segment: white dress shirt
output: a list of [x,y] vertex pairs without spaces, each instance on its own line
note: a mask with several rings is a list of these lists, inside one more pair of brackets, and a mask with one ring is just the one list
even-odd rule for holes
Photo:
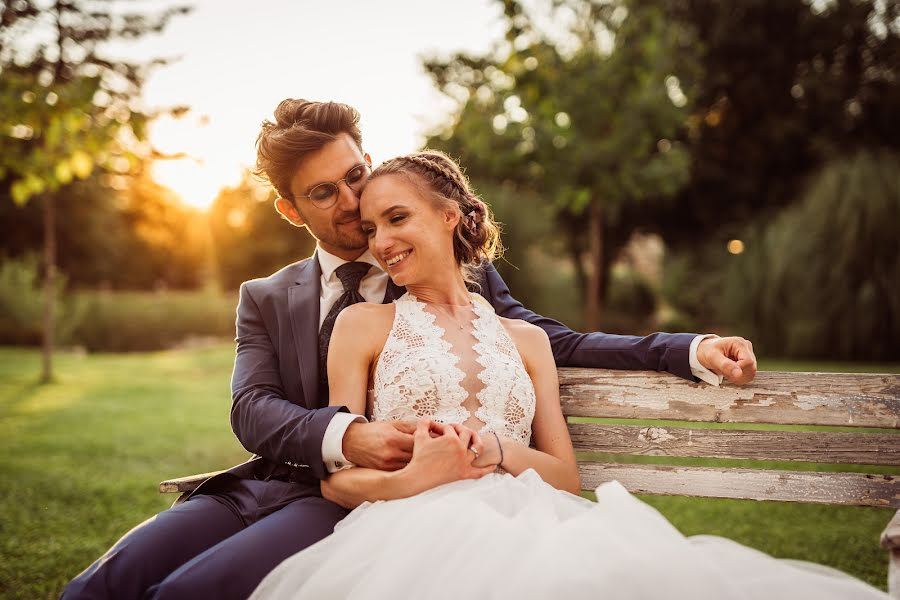
[[[332,473],[355,466],[346,460],[342,450],[343,437],[352,422],[366,422],[366,417],[339,411],[331,420],[325,431],[322,444],[322,457],[328,472]],[[317,246],[316,254],[322,271],[321,282],[319,328],[334,304],[344,292],[342,283],[335,274],[336,269],[347,261],[333,255]],[[368,250],[355,261],[369,263],[373,266],[360,283],[360,292],[367,302],[382,303],[387,289],[388,276],[381,268],[372,253]],[[689,352],[689,363],[694,376],[716,387],[721,383],[722,378],[704,367],[697,361],[697,348],[703,339],[716,336],[707,334],[696,336],[692,341]]]

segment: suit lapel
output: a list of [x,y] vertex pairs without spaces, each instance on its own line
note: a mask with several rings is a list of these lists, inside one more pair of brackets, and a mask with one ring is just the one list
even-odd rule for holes
[[302,385],[307,408],[315,408],[322,404],[322,399],[318,398],[318,331],[320,304],[321,270],[315,253],[302,267],[298,273],[295,286],[288,288],[288,309],[297,351]]

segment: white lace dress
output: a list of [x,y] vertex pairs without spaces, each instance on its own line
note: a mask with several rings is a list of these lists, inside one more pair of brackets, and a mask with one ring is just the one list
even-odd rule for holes
[[[297,598],[446,599],[462,600],[495,599],[597,598],[654,600],[661,599],[873,599],[886,600],[888,595],[840,572],[818,565],[777,559],[723,538],[708,536],[683,537],[659,512],[632,496],[616,481],[597,487],[597,503],[551,488],[531,469],[517,476],[493,473],[481,479],[451,483],[407,499],[363,504],[342,521],[331,536],[284,561],[263,581],[251,597],[255,600],[284,600]],[[408,294],[395,302],[395,320],[375,372],[370,411],[375,420],[428,418],[447,423],[465,423],[484,432],[495,431],[528,444],[536,394],[514,345],[490,306],[473,294],[471,321],[456,323],[441,306],[426,305]]]

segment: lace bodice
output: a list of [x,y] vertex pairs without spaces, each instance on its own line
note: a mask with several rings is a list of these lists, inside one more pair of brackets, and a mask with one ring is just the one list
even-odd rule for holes
[[[483,433],[491,431],[529,444],[531,435],[531,424],[535,409],[534,387],[514,344],[490,305],[476,294],[471,293],[473,316],[470,323],[454,323],[440,306],[425,304],[409,293],[395,301],[394,321],[375,370],[371,412],[374,420],[411,420],[429,418],[442,423],[463,423]],[[446,328],[438,325],[439,316]]]

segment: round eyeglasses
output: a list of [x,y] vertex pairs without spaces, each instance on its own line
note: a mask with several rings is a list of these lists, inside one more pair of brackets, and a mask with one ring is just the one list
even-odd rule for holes
[[339,196],[339,184],[343,181],[357,196],[371,171],[371,166],[366,163],[361,163],[351,168],[342,179],[332,182],[325,182],[317,184],[310,189],[308,194],[299,196],[302,198],[308,198],[313,205],[321,209],[326,209],[335,204]]

